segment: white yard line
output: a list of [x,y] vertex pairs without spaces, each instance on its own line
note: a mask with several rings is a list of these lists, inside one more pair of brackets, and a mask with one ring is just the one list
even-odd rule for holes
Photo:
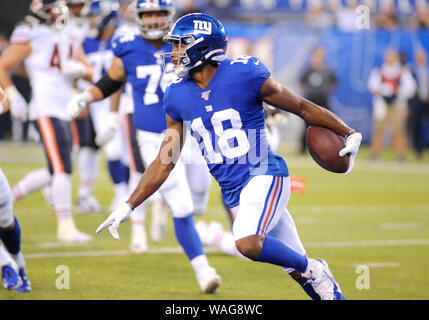
[[418,223],[412,222],[391,222],[387,223],[382,223],[379,225],[380,229],[385,230],[415,230],[420,228],[420,226]]
[[[304,243],[305,248],[324,248],[328,247],[333,248],[360,247],[374,247],[397,246],[406,246],[429,245],[429,239],[406,239],[402,240],[383,240],[361,241],[326,242],[314,242]],[[87,257],[104,256],[125,255],[132,254],[127,250],[118,250],[112,251],[90,251],[68,252],[58,252],[36,253],[25,254],[26,259],[50,258],[71,257]],[[182,247],[164,247],[162,248],[150,249],[144,254],[154,254],[177,253],[183,253]],[[218,250],[211,248],[205,248],[205,252],[218,252]]]

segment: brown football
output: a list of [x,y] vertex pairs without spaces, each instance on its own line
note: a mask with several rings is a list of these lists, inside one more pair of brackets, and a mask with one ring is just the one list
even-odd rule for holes
[[342,157],[339,156],[339,151],[344,148],[345,144],[342,138],[334,132],[326,128],[317,126],[308,126],[306,134],[306,140],[309,152],[313,159],[323,168],[329,171],[337,173],[343,173],[347,171],[349,164],[349,155]]

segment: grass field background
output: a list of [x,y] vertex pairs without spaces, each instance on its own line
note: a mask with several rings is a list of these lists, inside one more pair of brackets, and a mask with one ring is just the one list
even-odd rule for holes
[[[349,299],[429,299],[429,158],[427,153],[422,163],[415,163],[410,153],[405,164],[395,164],[393,151],[388,150],[379,163],[368,162],[369,152],[364,146],[360,151],[354,171],[347,177],[322,170],[309,156],[297,156],[284,147],[278,152],[286,158],[291,174],[307,179],[306,193],[293,195],[288,207],[294,219],[303,242],[311,257],[322,257],[327,261],[345,296]],[[47,206],[39,191],[15,204],[15,213],[21,223],[23,252],[26,258],[27,270],[34,289],[29,294],[16,293],[0,288],[0,300],[25,299],[211,299],[253,299],[309,299],[299,286],[278,267],[228,256],[218,251],[208,250],[208,259],[224,280],[218,294],[205,296],[200,291],[191,267],[175,240],[171,219],[169,219],[167,237],[162,244],[149,243],[150,249],[148,253],[136,255],[128,253],[130,224],[127,220],[119,229],[121,240],[116,242],[107,231],[97,235],[91,245],[61,246],[56,241],[56,221],[53,209]],[[0,164],[12,186],[29,171],[44,166],[44,157],[40,147],[35,145],[25,146],[2,144],[0,148]],[[226,230],[231,227],[222,207],[218,185],[213,183],[207,212],[194,220],[220,221]],[[94,193],[104,207],[108,209],[113,191],[103,160]],[[92,234],[109,213],[104,214],[74,214],[78,229]],[[70,269],[70,289],[56,289],[57,268],[62,264]],[[356,273],[358,265],[367,265],[369,272],[369,289],[360,289],[355,285],[361,274]],[[73,176],[73,191],[75,196],[78,179],[76,172]],[[147,223],[151,223],[149,210]]]

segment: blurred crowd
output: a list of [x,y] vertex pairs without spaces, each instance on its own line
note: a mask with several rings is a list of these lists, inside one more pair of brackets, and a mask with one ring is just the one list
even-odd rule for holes
[[318,27],[331,27],[336,26],[343,30],[356,30],[356,17],[362,14],[368,14],[370,28],[378,28],[390,30],[401,28],[429,28],[429,5],[427,0],[406,0],[402,1],[388,0],[176,0],[175,3],[181,13],[201,11],[215,15],[221,18],[276,21],[285,19],[296,22],[305,21],[307,25]]

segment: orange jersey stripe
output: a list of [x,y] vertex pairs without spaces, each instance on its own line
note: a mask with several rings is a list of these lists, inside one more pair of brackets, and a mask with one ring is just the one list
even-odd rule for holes
[[57,173],[65,173],[64,168],[61,157],[58,147],[52,123],[49,117],[42,117],[37,120],[41,131],[46,150],[54,172]]

